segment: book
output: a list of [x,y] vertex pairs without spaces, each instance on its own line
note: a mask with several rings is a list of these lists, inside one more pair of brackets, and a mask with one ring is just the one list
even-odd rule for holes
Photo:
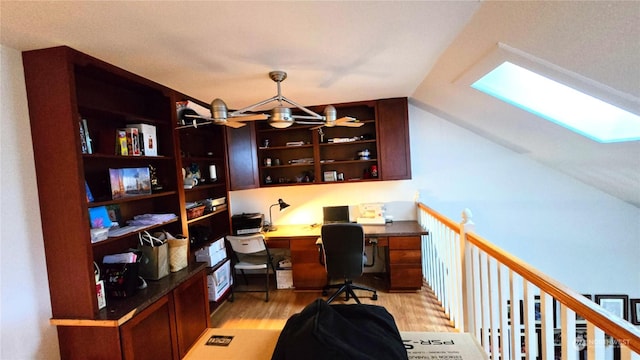
[[86,119],[82,118],[81,123],[82,121],[82,125],[84,132],[84,136],[87,150],[87,154],[92,154],[93,152],[92,144],[92,140],[90,136],[88,127],[88,123]]
[[88,150],[87,146],[85,133],[84,131],[84,127],[82,121],[80,121],[78,122],[79,126],[80,140],[81,146],[81,150],[82,154],[88,154]]
[[139,130],[136,128],[123,128],[117,129],[116,136],[116,155],[129,156],[141,156],[142,154],[140,146],[140,141]]
[[87,202],[89,203],[94,202],[94,198],[90,189],[86,181],[85,182],[85,187]]
[[128,152],[127,139],[126,129],[118,129],[116,132],[116,155],[128,156]]
[[130,156],[141,156],[142,154],[140,144],[139,130],[136,128],[126,128],[127,138],[127,143]]
[[156,128],[155,126],[142,123],[138,124],[130,124],[126,126],[129,128],[136,128],[138,131],[139,144],[142,155],[147,156],[158,156],[158,144],[156,134]]

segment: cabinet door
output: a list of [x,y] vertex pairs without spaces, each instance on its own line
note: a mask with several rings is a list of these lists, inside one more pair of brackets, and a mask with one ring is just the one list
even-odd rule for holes
[[319,289],[326,285],[327,279],[327,275],[325,269],[319,260],[319,252],[316,243],[317,238],[290,238],[293,280],[293,284],[296,289]]
[[121,326],[122,350],[124,359],[147,359],[151,360],[168,359],[177,359],[179,358],[176,346],[174,329],[175,319],[173,309],[173,304],[170,294],[159,300],[136,316]]
[[61,359],[80,360],[88,359],[99,360],[122,360],[119,328],[115,327],[99,326],[58,326],[58,334]]
[[226,129],[227,137],[227,144],[229,171],[229,180],[230,190],[235,190],[250,189],[259,187],[259,181],[257,155],[255,126],[252,122],[245,126],[237,129],[229,128]]
[[378,101],[377,109],[378,135],[380,147],[378,150],[378,155],[380,163],[380,175],[383,180],[392,180],[411,179],[411,166],[409,136],[408,111],[407,102],[407,98],[392,98]]
[[204,270],[199,275],[195,275],[189,280],[174,290],[173,295],[177,328],[177,335],[180,358],[184,357],[192,345],[209,325],[208,302],[207,286]]

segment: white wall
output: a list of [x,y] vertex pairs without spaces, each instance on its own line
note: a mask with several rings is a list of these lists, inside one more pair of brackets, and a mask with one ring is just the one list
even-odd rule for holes
[[[422,164],[414,162],[413,179],[421,193],[421,201],[454,220],[460,220],[460,210],[468,206],[473,212],[478,234],[581,293],[590,294],[627,294],[633,297],[640,297],[640,262],[636,259],[640,251],[640,209],[555,171],[551,170],[528,158],[491,142],[415,106],[410,106],[412,141],[412,151],[421,154]],[[423,141],[416,141],[419,135]]]
[[0,46],[0,75],[1,79],[0,110],[0,169],[0,260],[0,358],[4,360],[21,359],[59,359],[57,332],[49,323],[51,312],[39,209],[31,138],[21,54],[13,49]]

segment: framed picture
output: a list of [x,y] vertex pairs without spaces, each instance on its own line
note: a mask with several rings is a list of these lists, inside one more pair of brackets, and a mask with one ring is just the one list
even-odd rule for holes
[[[576,323],[577,325],[586,324],[586,320],[581,316],[576,313]],[[589,294],[582,294],[582,295],[590,300],[593,300],[591,295]]]
[[640,299],[630,299],[630,322],[635,325],[640,325]]
[[109,217],[107,210],[105,206],[99,206],[97,207],[89,208],[90,225],[92,229],[109,228],[113,225]]
[[337,171],[325,171],[324,174],[324,181],[327,182],[333,182],[337,181]]
[[[560,320],[560,305],[558,301],[552,298],[551,297],[552,305],[552,327],[557,328]],[[541,325],[542,315],[541,302],[540,295],[534,295],[534,311],[535,321],[537,325]]]
[[151,194],[151,187],[150,172],[148,167],[142,168],[132,168],[110,169],[109,170],[110,181],[112,193],[112,199],[116,199],[129,196],[135,196]]
[[595,302],[611,313],[623,319],[628,320],[628,295],[604,295],[600,294],[595,296]]
[[108,216],[112,224],[112,226],[116,224],[120,226],[125,226],[123,225],[127,224],[122,221],[120,209],[120,205],[116,204],[111,204],[113,205],[106,205],[106,208]]

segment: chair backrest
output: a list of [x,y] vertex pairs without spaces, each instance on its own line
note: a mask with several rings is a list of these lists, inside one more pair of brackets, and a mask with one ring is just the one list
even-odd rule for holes
[[362,275],[364,267],[364,232],[362,225],[353,223],[336,223],[322,225],[321,236],[326,270],[329,276],[334,277],[352,278]]
[[263,234],[254,234],[250,235],[240,236],[235,236],[229,235],[225,237],[231,245],[234,252],[240,254],[251,254],[256,253],[267,250]]

